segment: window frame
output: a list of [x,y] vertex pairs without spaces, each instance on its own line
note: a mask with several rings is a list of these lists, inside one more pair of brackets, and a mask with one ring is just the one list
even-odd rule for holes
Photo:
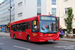
[[24,14],[21,12],[19,14],[18,12],[18,17],[20,17]]
[[65,8],[65,14],[69,14],[68,13],[69,8]]
[[[56,16],[56,8],[52,8],[52,15],[55,15]],[[54,10],[55,12],[53,12]]]
[[41,15],[41,8],[37,8],[37,15]]

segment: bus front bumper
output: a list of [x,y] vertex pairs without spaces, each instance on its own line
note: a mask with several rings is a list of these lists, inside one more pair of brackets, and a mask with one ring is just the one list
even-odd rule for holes
[[41,37],[39,41],[41,42],[50,41],[48,40],[57,41],[59,40],[59,35],[57,35],[53,37]]

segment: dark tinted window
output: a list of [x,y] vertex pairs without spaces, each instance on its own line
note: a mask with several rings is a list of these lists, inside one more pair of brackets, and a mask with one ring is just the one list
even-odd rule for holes
[[16,31],[19,31],[19,24],[16,24]]
[[30,29],[30,22],[26,22],[28,23],[23,23],[12,25],[11,26],[11,30],[16,31],[21,31],[19,32],[23,31],[22,32],[26,31],[26,29]]
[[21,29],[22,31],[26,31],[26,27],[25,29],[26,24],[24,23],[21,24]]
[[27,22],[26,25],[26,29],[30,29],[30,22]]
[[13,25],[11,25],[11,30],[13,30]]
[[16,31],[16,25],[13,25],[13,31]]

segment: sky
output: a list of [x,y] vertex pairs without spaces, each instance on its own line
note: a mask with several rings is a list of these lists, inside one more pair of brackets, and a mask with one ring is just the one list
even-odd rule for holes
[[0,0],[0,4],[1,3],[5,0]]

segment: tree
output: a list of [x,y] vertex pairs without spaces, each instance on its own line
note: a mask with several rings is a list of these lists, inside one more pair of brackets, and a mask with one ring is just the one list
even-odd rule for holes
[[73,11],[72,8],[69,8],[68,11],[68,17],[64,19],[67,26],[67,31],[70,35],[70,33],[72,29],[72,22],[74,14],[73,16],[72,11]]
[[7,24],[10,25],[10,22]]

